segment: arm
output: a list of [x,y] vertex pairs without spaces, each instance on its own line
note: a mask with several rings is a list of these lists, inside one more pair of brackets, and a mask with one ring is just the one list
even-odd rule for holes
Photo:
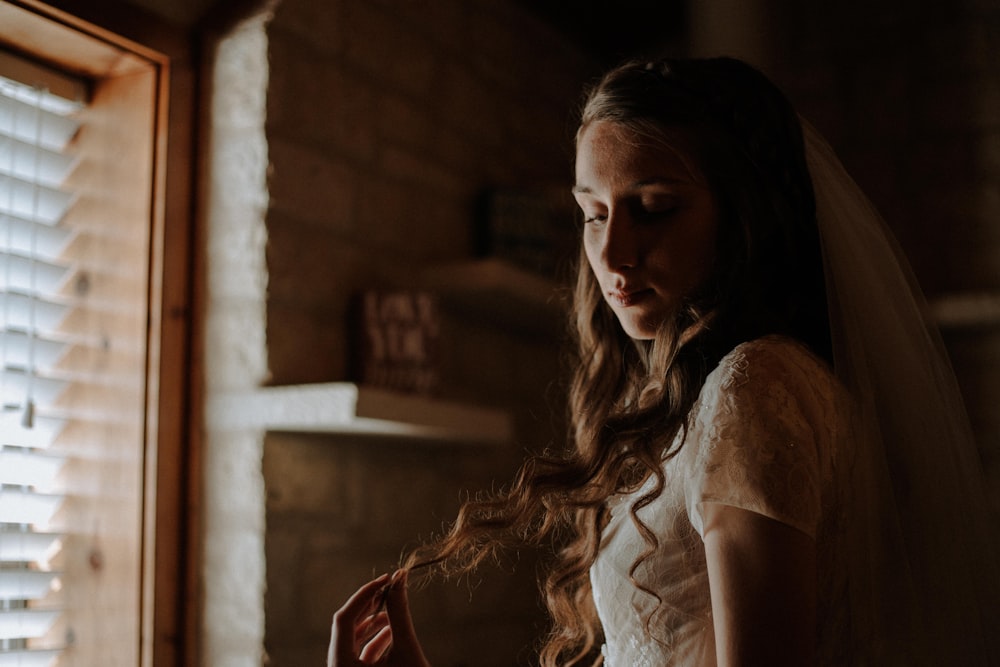
[[709,502],[703,504],[704,534],[718,662],[719,667],[738,667],[762,665],[773,667],[812,665],[814,659],[816,612],[816,552],[814,540],[801,531],[757,513],[728,505]]

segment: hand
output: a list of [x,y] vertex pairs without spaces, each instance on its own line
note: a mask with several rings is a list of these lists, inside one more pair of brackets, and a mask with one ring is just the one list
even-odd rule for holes
[[416,637],[408,605],[407,586],[408,570],[399,570],[390,577],[386,574],[362,586],[334,615],[327,667],[356,667],[362,665],[373,665],[381,667],[430,667]]

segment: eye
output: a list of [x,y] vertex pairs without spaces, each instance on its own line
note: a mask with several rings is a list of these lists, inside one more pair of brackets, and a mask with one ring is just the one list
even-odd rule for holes
[[599,206],[588,203],[589,204],[580,203],[579,209],[580,211],[580,218],[584,224],[600,224],[606,221],[607,217],[607,212],[603,206]]
[[642,217],[648,220],[657,220],[667,218],[673,215],[678,211],[678,207],[672,207],[668,208],[660,208],[649,210],[643,210],[641,213]]
[[640,219],[651,221],[655,221],[665,219],[670,217],[677,213],[680,209],[680,205],[675,197],[657,197],[641,201],[634,214]]

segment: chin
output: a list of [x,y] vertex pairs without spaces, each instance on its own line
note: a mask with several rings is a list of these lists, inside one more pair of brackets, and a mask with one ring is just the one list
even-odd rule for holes
[[648,326],[644,323],[629,322],[625,322],[620,319],[619,322],[625,334],[634,340],[653,340],[655,337],[656,329]]
[[647,315],[642,317],[634,316],[619,316],[618,321],[625,334],[634,340],[653,340],[656,336],[661,324],[667,319],[675,315],[675,310],[670,312],[658,313],[654,316]]

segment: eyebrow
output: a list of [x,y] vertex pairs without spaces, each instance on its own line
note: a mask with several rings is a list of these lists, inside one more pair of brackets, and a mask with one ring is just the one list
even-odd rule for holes
[[[674,185],[684,183],[683,179],[679,179],[660,177],[654,177],[633,183],[631,187],[637,189],[652,185]],[[574,194],[593,194],[593,191],[590,187],[578,185],[574,185],[571,191]]]

